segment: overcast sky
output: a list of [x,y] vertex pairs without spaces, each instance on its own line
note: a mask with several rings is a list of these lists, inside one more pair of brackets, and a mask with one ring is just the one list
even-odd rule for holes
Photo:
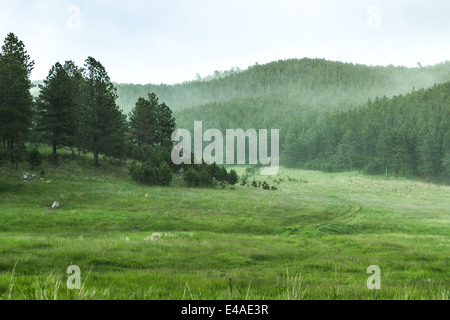
[[280,59],[309,57],[375,65],[397,65],[416,66],[417,62],[428,65],[450,60],[450,0],[388,0],[384,1],[348,0],[296,0],[60,0],[0,0],[0,36],[3,40],[9,32],[13,32],[24,42],[29,53],[36,64],[32,76],[32,80],[45,79],[52,64],[59,61],[73,60],[81,66],[88,56],[92,56],[104,64],[113,81],[123,83],[177,83],[194,79],[197,73],[205,76],[217,70],[227,70],[234,66],[244,69],[256,62],[261,64]]

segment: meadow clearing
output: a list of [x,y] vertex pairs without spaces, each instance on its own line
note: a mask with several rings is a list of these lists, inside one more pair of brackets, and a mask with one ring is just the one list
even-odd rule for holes
[[[58,167],[45,165],[34,171],[25,167],[16,170],[7,164],[0,168],[0,299],[187,299],[243,299],[450,299],[450,187],[410,180],[368,176],[357,173],[325,173],[281,168],[278,176],[249,178],[277,186],[276,191],[244,186],[210,189],[189,189],[178,179],[168,188],[138,186],[131,181],[126,168],[114,166],[103,161],[101,169],[93,169],[90,157],[71,159],[67,156]],[[82,273],[82,290],[68,290],[66,269],[71,265],[79,266]],[[381,268],[382,290],[368,290],[366,269],[373,264]],[[19,180],[22,172],[36,173],[36,181],[26,182]],[[61,209],[50,209],[54,201],[61,202]],[[241,176],[246,168],[237,168]]]

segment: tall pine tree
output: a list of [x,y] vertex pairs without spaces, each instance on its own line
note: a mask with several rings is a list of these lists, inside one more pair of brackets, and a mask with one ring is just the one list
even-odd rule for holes
[[[48,76],[43,85],[40,85],[41,90],[37,102],[38,123],[35,130],[43,132],[45,139],[53,146],[53,154],[56,155],[58,146],[72,146],[77,131],[76,106],[76,95],[78,92],[78,85],[74,78],[74,74],[70,75],[65,68],[60,63],[56,63],[51,69]],[[66,62],[65,66],[70,66],[74,63]]]
[[157,117],[158,99],[155,94],[149,94],[147,99],[139,98],[134,108],[130,114],[129,119],[131,138],[133,143],[139,147],[148,146],[154,146],[156,138],[157,122]]
[[103,65],[90,56],[85,63],[83,87],[83,97],[80,121],[80,141],[83,147],[94,153],[94,166],[99,168],[99,155],[101,152],[106,155],[118,157],[117,150],[123,150],[126,126],[125,117],[119,108],[116,103],[117,96],[116,89],[110,79]]
[[172,135],[176,128],[176,122],[171,109],[164,103],[163,103],[158,106],[157,111],[157,125],[156,136],[157,140],[161,147],[172,145]]
[[176,128],[176,124],[172,114],[172,110],[164,103],[160,104],[156,94],[152,93],[148,95],[148,99],[140,98],[130,114],[130,123],[129,121],[132,142],[139,147],[146,146],[150,146],[152,147],[159,146],[163,147],[172,144],[171,138],[173,132]]
[[24,143],[28,132],[31,126],[32,114],[32,105],[33,101],[30,90],[32,86],[30,79],[30,74],[34,67],[34,63],[25,49],[25,44],[16,37],[13,33],[9,33],[6,38],[0,54],[0,132],[5,147],[12,151],[16,145]]

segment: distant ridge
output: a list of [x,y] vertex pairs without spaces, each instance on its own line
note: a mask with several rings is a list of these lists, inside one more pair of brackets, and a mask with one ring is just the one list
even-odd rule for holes
[[[130,112],[138,98],[153,92],[174,110],[182,110],[210,103],[227,101],[238,98],[254,98],[266,95],[286,95],[290,102],[299,100],[310,100],[312,94],[319,100],[327,99],[327,92],[333,95],[337,92],[339,98],[340,93],[356,94],[355,100],[360,104],[369,98],[385,95],[389,97],[408,92],[414,87],[418,89],[429,87],[436,83],[450,82],[450,62],[441,63],[434,66],[412,68],[387,66],[370,66],[317,59],[297,59],[281,60],[261,65],[256,64],[243,71],[235,69],[201,79],[174,85],[134,84],[116,84],[119,97],[118,104],[126,113]],[[35,88],[31,90],[34,96],[38,95],[39,89]],[[34,81],[35,85],[43,81]]]

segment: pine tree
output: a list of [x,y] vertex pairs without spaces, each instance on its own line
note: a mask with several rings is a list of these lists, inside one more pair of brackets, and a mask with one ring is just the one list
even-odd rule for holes
[[53,146],[53,155],[56,156],[57,146],[69,146],[73,145],[73,140],[77,131],[76,110],[76,95],[78,91],[76,82],[71,78],[66,70],[60,63],[56,63],[51,69],[47,78],[44,82],[44,85],[40,85],[41,90],[37,102],[38,123],[36,127],[36,131],[44,132],[44,138]]
[[32,85],[29,79],[31,72],[34,68],[34,64],[27,52],[23,43],[13,33],[9,33],[6,38],[0,54],[0,134],[9,150],[13,150],[16,144],[24,144],[28,132],[31,126],[32,112],[32,104],[33,100],[30,91]]
[[344,156],[349,162],[349,168],[351,172],[353,169],[353,164],[354,158],[356,155],[356,149],[358,141],[357,137],[354,131],[350,129],[348,130],[347,130],[343,137],[341,142],[338,147],[338,151],[340,155]]
[[444,157],[442,162],[443,164],[444,170],[444,174],[448,177],[450,178],[450,130],[444,137],[443,147],[443,151]]
[[156,130],[157,124],[156,120],[157,116],[158,98],[153,94],[149,94],[147,99],[139,98],[134,108],[130,114],[129,119],[131,138],[133,143],[139,147],[148,146],[154,146],[156,138]]
[[379,158],[383,161],[384,161],[386,170],[386,178],[388,175],[389,169],[389,165],[392,160],[393,156],[394,142],[393,134],[391,130],[384,130],[380,135],[377,145],[377,153]]
[[90,56],[86,61],[85,65],[83,87],[83,98],[80,122],[80,133],[82,144],[86,149],[94,153],[94,166],[99,168],[99,155],[101,151],[108,156],[117,156],[114,151],[123,147],[125,143],[125,117],[120,110],[116,103],[117,96],[115,88],[102,64]]
[[27,161],[30,165],[32,170],[36,169],[35,168],[35,167],[39,167],[42,163],[43,161],[42,156],[37,149],[34,149],[28,153],[27,156]]
[[435,177],[439,175],[441,171],[443,155],[442,152],[442,145],[439,141],[439,135],[436,129],[432,129],[423,137],[423,143],[421,147],[422,167],[424,173],[429,177],[433,176]]
[[229,174],[228,181],[230,185],[235,185],[239,180],[239,178],[236,171],[235,170],[231,170]]
[[160,146],[172,145],[172,141],[171,139],[172,135],[176,128],[176,123],[171,109],[164,103],[158,105],[157,112],[157,117],[156,121],[157,125],[156,134],[156,140],[159,142]]
[[132,142],[139,147],[146,146],[163,146],[172,145],[171,136],[176,127],[175,120],[172,115],[172,110],[164,103],[160,104],[156,94],[152,93],[148,95],[148,99],[139,98],[134,108],[130,114],[130,129]]

